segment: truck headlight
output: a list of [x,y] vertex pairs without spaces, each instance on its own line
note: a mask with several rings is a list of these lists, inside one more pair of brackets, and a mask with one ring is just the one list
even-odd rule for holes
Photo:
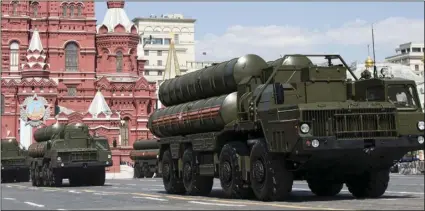
[[417,128],[421,131],[423,131],[425,128],[425,126],[424,121],[419,121],[417,124]]
[[159,156],[159,155],[157,155],[156,157],[158,160]]
[[312,140],[312,143],[311,143],[314,148],[317,148],[320,144],[320,142],[316,139]]
[[423,144],[424,142],[424,137],[423,136],[419,136],[417,140],[419,144]]
[[57,157],[57,161],[61,161],[61,157]]
[[304,123],[300,126],[300,131],[305,134],[307,134],[310,130],[310,128],[308,124]]
[[109,153],[108,155],[108,159],[111,159],[111,155]]

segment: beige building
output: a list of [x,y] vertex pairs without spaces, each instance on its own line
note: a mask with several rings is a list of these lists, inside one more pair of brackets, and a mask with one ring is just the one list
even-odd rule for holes
[[395,49],[396,53],[397,54],[392,56],[384,58],[386,61],[392,63],[397,63],[405,65],[412,67],[411,68],[415,73],[415,74],[423,76],[424,70],[424,65],[423,61],[425,52],[424,43],[414,43],[410,42],[403,44],[399,45],[399,47]]

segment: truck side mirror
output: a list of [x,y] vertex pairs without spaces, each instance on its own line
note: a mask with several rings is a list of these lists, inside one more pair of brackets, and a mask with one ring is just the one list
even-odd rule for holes
[[275,103],[278,104],[283,104],[284,102],[284,89],[281,83],[274,83],[274,87]]

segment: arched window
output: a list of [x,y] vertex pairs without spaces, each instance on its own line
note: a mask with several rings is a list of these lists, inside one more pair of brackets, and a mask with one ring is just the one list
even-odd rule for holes
[[73,17],[74,15],[74,5],[70,5],[70,17]]
[[16,16],[17,15],[18,3],[17,1],[13,1],[12,4],[12,12],[13,16]]
[[63,7],[62,10],[63,8],[62,15],[63,16],[65,17],[67,14],[67,6],[65,5],[61,6]]
[[71,42],[67,44],[65,48],[65,71],[77,71],[78,69],[78,47],[75,42]]
[[80,17],[82,14],[82,6],[80,3],[77,7],[77,15]]
[[129,120],[130,119],[126,118],[122,120],[121,119],[120,129],[121,145],[124,146],[128,146],[129,136]]
[[5,97],[2,93],[1,96],[1,109],[0,107],[1,111],[1,115],[3,115],[5,111]]
[[32,6],[33,12],[33,16],[36,17],[37,17],[38,13],[38,3],[34,3]]
[[123,66],[123,53],[120,51],[119,50],[116,54],[116,71],[118,72],[122,72]]
[[10,44],[10,71],[18,71],[19,69],[19,43],[15,41]]

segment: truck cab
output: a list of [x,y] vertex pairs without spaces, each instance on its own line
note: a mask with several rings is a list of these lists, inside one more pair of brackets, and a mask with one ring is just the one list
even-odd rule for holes
[[6,138],[1,140],[1,182],[11,182],[15,181],[20,182],[27,182],[30,180],[28,155],[27,151],[20,147],[18,141],[14,138]]

